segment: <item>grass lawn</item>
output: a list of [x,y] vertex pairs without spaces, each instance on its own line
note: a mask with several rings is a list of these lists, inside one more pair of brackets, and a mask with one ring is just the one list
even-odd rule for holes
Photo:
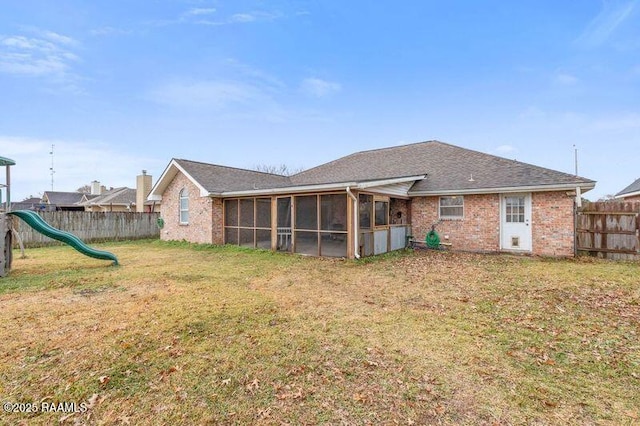
[[200,424],[456,424],[616,424],[640,424],[640,265],[587,259],[563,260],[440,252],[399,253],[361,261],[328,260],[230,248],[143,241],[99,245],[119,256],[121,267],[83,256],[68,247],[29,249],[25,260],[15,250],[12,274],[0,280],[0,401],[43,404],[76,403],[79,412],[0,413],[0,424]]

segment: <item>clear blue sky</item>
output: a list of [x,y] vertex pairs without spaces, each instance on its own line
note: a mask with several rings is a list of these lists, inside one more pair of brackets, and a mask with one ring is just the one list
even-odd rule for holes
[[578,148],[579,175],[599,181],[595,190],[585,195],[592,200],[619,191],[640,176],[640,1],[559,0],[415,1],[220,1],[158,0],[150,1],[22,0],[3,2],[0,23],[0,155],[17,160],[12,170],[13,201],[51,189],[51,144],[54,148],[54,190],[71,191],[96,179],[108,186],[135,186],[135,176],[144,168],[157,179],[172,157],[248,168],[285,163],[292,168],[308,168],[356,151],[433,139],[570,173],[574,172],[574,146]]

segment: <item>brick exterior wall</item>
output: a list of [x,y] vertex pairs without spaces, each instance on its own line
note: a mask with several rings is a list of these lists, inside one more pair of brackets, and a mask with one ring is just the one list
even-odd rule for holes
[[[437,224],[436,228],[442,242],[451,242],[453,250],[480,252],[500,252],[500,194],[486,194],[482,195],[464,195],[464,220],[444,220]],[[574,227],[573,198],[564,192],[532,193],[532,253],[536,255],[562,257],[574,255]],[[422,241],[433,224],[438,221],[439,197],[417,197],[411,200],[411,215],[412,233],[415,238]]]
[[[409,222],[408,211],[409,200],[400,199],[396,198],[390,198],[390,224],[406,224]],[[400,214],[400,218],[398,218],[398,214]]]
[[568,196],[565,192],[532,193],[532,223],[533,253],[537,255],[560,257],[571,257],[575,255],[574,248],[574,232],[575,228],[574,221],[574,196]]
[[624,197],[622,200],[626,202],[627,201],[632,202],[636,201],[640,201],[640,195],[637,195],[629,197]]
[[214,198],[212,201],[212,244],[224,244],[224,209],[223,200],[219,198]]
[[[216,244],[223,244],[223,201],[217,198],[200,197],[198,188],[179,172],[164,192],[160,211],[165,224],[160,234],[162,240],[184,240],[195,243]],[[464,195],[464,218],[460,220],[444,220],[438,223],[436,229],[442,241],[451,243],[454,250],[481,252],[500,252],[500,194]],[[532,193],[532,253],[536,255],[562,257],[574,255],[574,199],[563,191]],[[423,240],[433,224],[439,221],[439,197],[416,197],[408,202],[396,199],[390,207],[392,223],[397,212],[401,211],[404,219],[410,212],[410,222],[412,226],[412,233],[417,240]],[[186,187],[189,192],[189,225],[179,224],[179,192]]]
[[[182,173],[178,173],[163,194],[161,206],[161,216],[165,223],[160,235],[162,240],[185,240],[192,243],[223,244],[223,236],[222,224],[223,212],[221,199],[212,199],[208,197],[201,197],[199,189],[186,177]],[[179,195],[182,188],[187,188],[189,195],[189,224],[185,225],[179,223]]]
[[[459,250],[479,252],[494,252],[499,251],[500,245],[499,237],[500,233],[500,213],[499,196],[495,193],[485,195],[464,195],[464,219],[458,220],[444,220],[436,225],[436,229],[442,242],[451,242],[453,250]],[[430,231],[431,225],[439,221],[439,196],[433,197],[415,197],[411,203],[411,216],[412,234],[417,240],[424,241],[426,233]]]

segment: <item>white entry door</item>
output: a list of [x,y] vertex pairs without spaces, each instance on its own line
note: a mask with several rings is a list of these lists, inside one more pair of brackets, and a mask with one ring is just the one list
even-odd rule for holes
[[501,198],[501,250],[526,251],[532,251],[532,245],[531,208],[531,193],[525,194],[504,194]]

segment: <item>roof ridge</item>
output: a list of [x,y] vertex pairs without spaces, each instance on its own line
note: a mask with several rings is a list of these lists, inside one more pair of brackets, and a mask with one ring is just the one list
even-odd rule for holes
[[341,161],[345,159],[354,157],[359,155],[371,153],[381,151],[385,151],[414,146],[425,144],[437,144],[446,145],[454,147],[456,146],[437,140],[428,140],[425,141],[409,143],[387,147],[375,148],[367,150],[358,151],[336,159],[318,165],[306,170],[304,170],[291,176],[292,178],[305,173],[310,172],[318,168],[326,166]]
[[484,156],[490,157],[509,162],[516,163],[530,167],[533,167],[538,169],[556,173],[562,174],[568,177],[573,177],[583,179],[589,181],[593,181],[587,178],[581,176],[566,172],[553,169],[547,167],[541,166],[527,162],[521,161],[516,159],[512,159],[499,155],[489,153],[481,151],[475,149],[467,148],[440,141],[428,141],[431,142],[436,142],[442,145],[448,146],[457,149],[463,150]]
[[172,160],[178,161],[182,161],[199,164],[207,166],[211,166],[242,171],[247,172],[262,174],[273,176],[280,177],[288,178],[289,176],[266,172],[255,170],[243,168],[212,163],[208,163],[199,161],[185,159],[175,158]]
[[359,154],[368,153],[376,151],[380,151],[391,150],[395,149],[424,144],[436,144],[436,143],[445,145],[454,146],[450,144],[436,140],[429,140],[427,141],[415,142],[409,143],[405,143],[401,145],[388,146],[388,147],[375,148],[367,150],[358,151],[354,153],[350,154],[346,156],[347,157]]
[[387,147],[375,148],[366,150],[358,151],[336,159],[330,161],[326,163],[323,163],[306,170],[305,170],[290,176],[293,177],[312,171],[320,167],[326,166],[339,161],[352,157],[359,155],[381,151],[393,150],[395,149],[424,144],[440,144],[444,145],[455,146],[450,144],[436,140],[429,140],[425,141],[409,143]]

